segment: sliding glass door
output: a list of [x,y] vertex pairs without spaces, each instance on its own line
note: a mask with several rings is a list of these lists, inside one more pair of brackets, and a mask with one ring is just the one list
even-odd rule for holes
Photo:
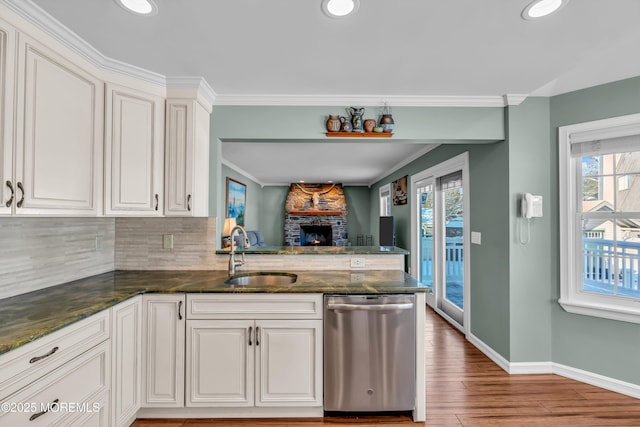
[[467,251],[468,204],[465,178],[467,167],[465,154],[432,168],[412,176],[412,248],[412,274],[431,289],[426,302],[460,329],[465,329],[467,315],[465,309],[468,304],[468,255]]

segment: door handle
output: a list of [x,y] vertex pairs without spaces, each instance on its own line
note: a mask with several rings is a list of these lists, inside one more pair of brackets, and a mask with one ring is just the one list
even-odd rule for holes
[[178,316],[179,320],[182,320],[183,317],[181,312],[182,310],[183,301],[179,301],[178,306]]
[[155,194],[155,211],[158,211],[159,207],[159,198],[158,194]]
[[260,329],[257,325],[256,327],[255,334],[255,338],[256,346],[258,346],[260,345],[259,340],[259,329]]
[[252,331],[252,327],[251,325],[248,329],[248,345],[251,346],[252,344],[252,337],[251,339]]
[[189,194],[187,198],[187,210],[190,211],[191,211],[191,194]]
[[368,311],[380,311],[401,310],[412,309],[415,305],[412,303],[388,304],[376,304],[368,305],[348,304],[336,303],[334,304],[330,303],[326,305],[328,310],[349,310],[353,311],[357,310]]

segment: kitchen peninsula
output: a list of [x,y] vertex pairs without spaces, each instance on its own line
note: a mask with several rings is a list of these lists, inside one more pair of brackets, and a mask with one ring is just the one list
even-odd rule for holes
[[[129,412],[121,417],[127,420],[143,417],[318,417],[323,415],[322,396],[322,294],[374,294],[391,293],[416,294],[416,307],[424,307],[425,286],[401,270],[342,269],[338,270],[290,270],[298,278],[293,284],[236,286],[227,284],[227,270],[133,271],[114,271],[6,299],[0,301],[0,367],[14,367],[0,373],[0,402],[30,390],[28,369],[42,375],[45,370],[39,363],[50,366],[69,360],[58,369],[70,369],[83,360],[101,365],[102,380],[96,380],[93,389],[77,398],[87,402],[109,389],[113,400],[141,388],[141,396],[131,399]],[[418,332],[416,342],[416,405],[414,419],[424,421],[424,333]],[[252,342],[250,326],[256,331],[255,346],[239,348],[220,344],[218,332],[223,328],[225,337],[236,337],[239,343]],[[218,395],[219,387],[236,387],[235,375],[249,368],[251,373],[240,393],[242,398],[225,388],[223,398]],[[288,374],[279,380],[260,376],[265,363],[272,369],[296,372],[295,380]],[[231,376],[224,379],[209,377],[207,373],[220,366],[224,353],[231,357],[224,365]],[[416,310],[416,331],[424,331],[424,310]],[[278,395],[278,387],[293,387],[298,395]],[[283,352],[272,347],[289,343],[295,350]],[[345,248],[359,257],[365,249]],[[82,382],[82,367],[78,366],[77,380]],[[253,347],[263,355],[246,353]],[[123,408],[112,402],[113,409],[122,412]],[[48,374],[33,384],[54,377]],[[75,336],[83,336],[78,342],[69,342]],[[399,253],[394,256],[404,257],[403,250],[393,249]],[[23,359],[23,370],[14,368]],[[266,257],[279,255],[253,254]],[[0,413],[0,423],[6,418]]]

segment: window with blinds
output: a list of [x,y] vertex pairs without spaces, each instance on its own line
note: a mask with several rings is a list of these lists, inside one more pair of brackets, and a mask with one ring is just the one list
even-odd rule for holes
[[567,311],[640,323],[640,114],[564,127],[560,128],[559,138],[560,150],[560,169],[561,267],[562,271],[560,303]]

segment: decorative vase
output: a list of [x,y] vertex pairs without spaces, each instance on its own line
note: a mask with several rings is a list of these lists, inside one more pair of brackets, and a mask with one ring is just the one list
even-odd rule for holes
[[369,133],[372,132],[375,126],[375,122],[376,123],[374,119],[367,119],[365,120],[364,121],[364,130]]
[[362,133],[363,131],[362,123],[362,119],[365,109],[364,107],[349,107],[347,110],[351,116],[352,131]]
[[346,117],[340,116],[339,118],[341,122],[340,132],[352,132],[353,128],[350,120]]
[[329,117],[326,123],[326,128],[328,132],[339,132],[341,128],[341,121],[337,115],[329,115]]
[[384,128],[383,132],[385,133],[389,133],[393,132],[394,126],[394,122],[393,118],[391,114],[383,114],[380,120],[380,126]]

